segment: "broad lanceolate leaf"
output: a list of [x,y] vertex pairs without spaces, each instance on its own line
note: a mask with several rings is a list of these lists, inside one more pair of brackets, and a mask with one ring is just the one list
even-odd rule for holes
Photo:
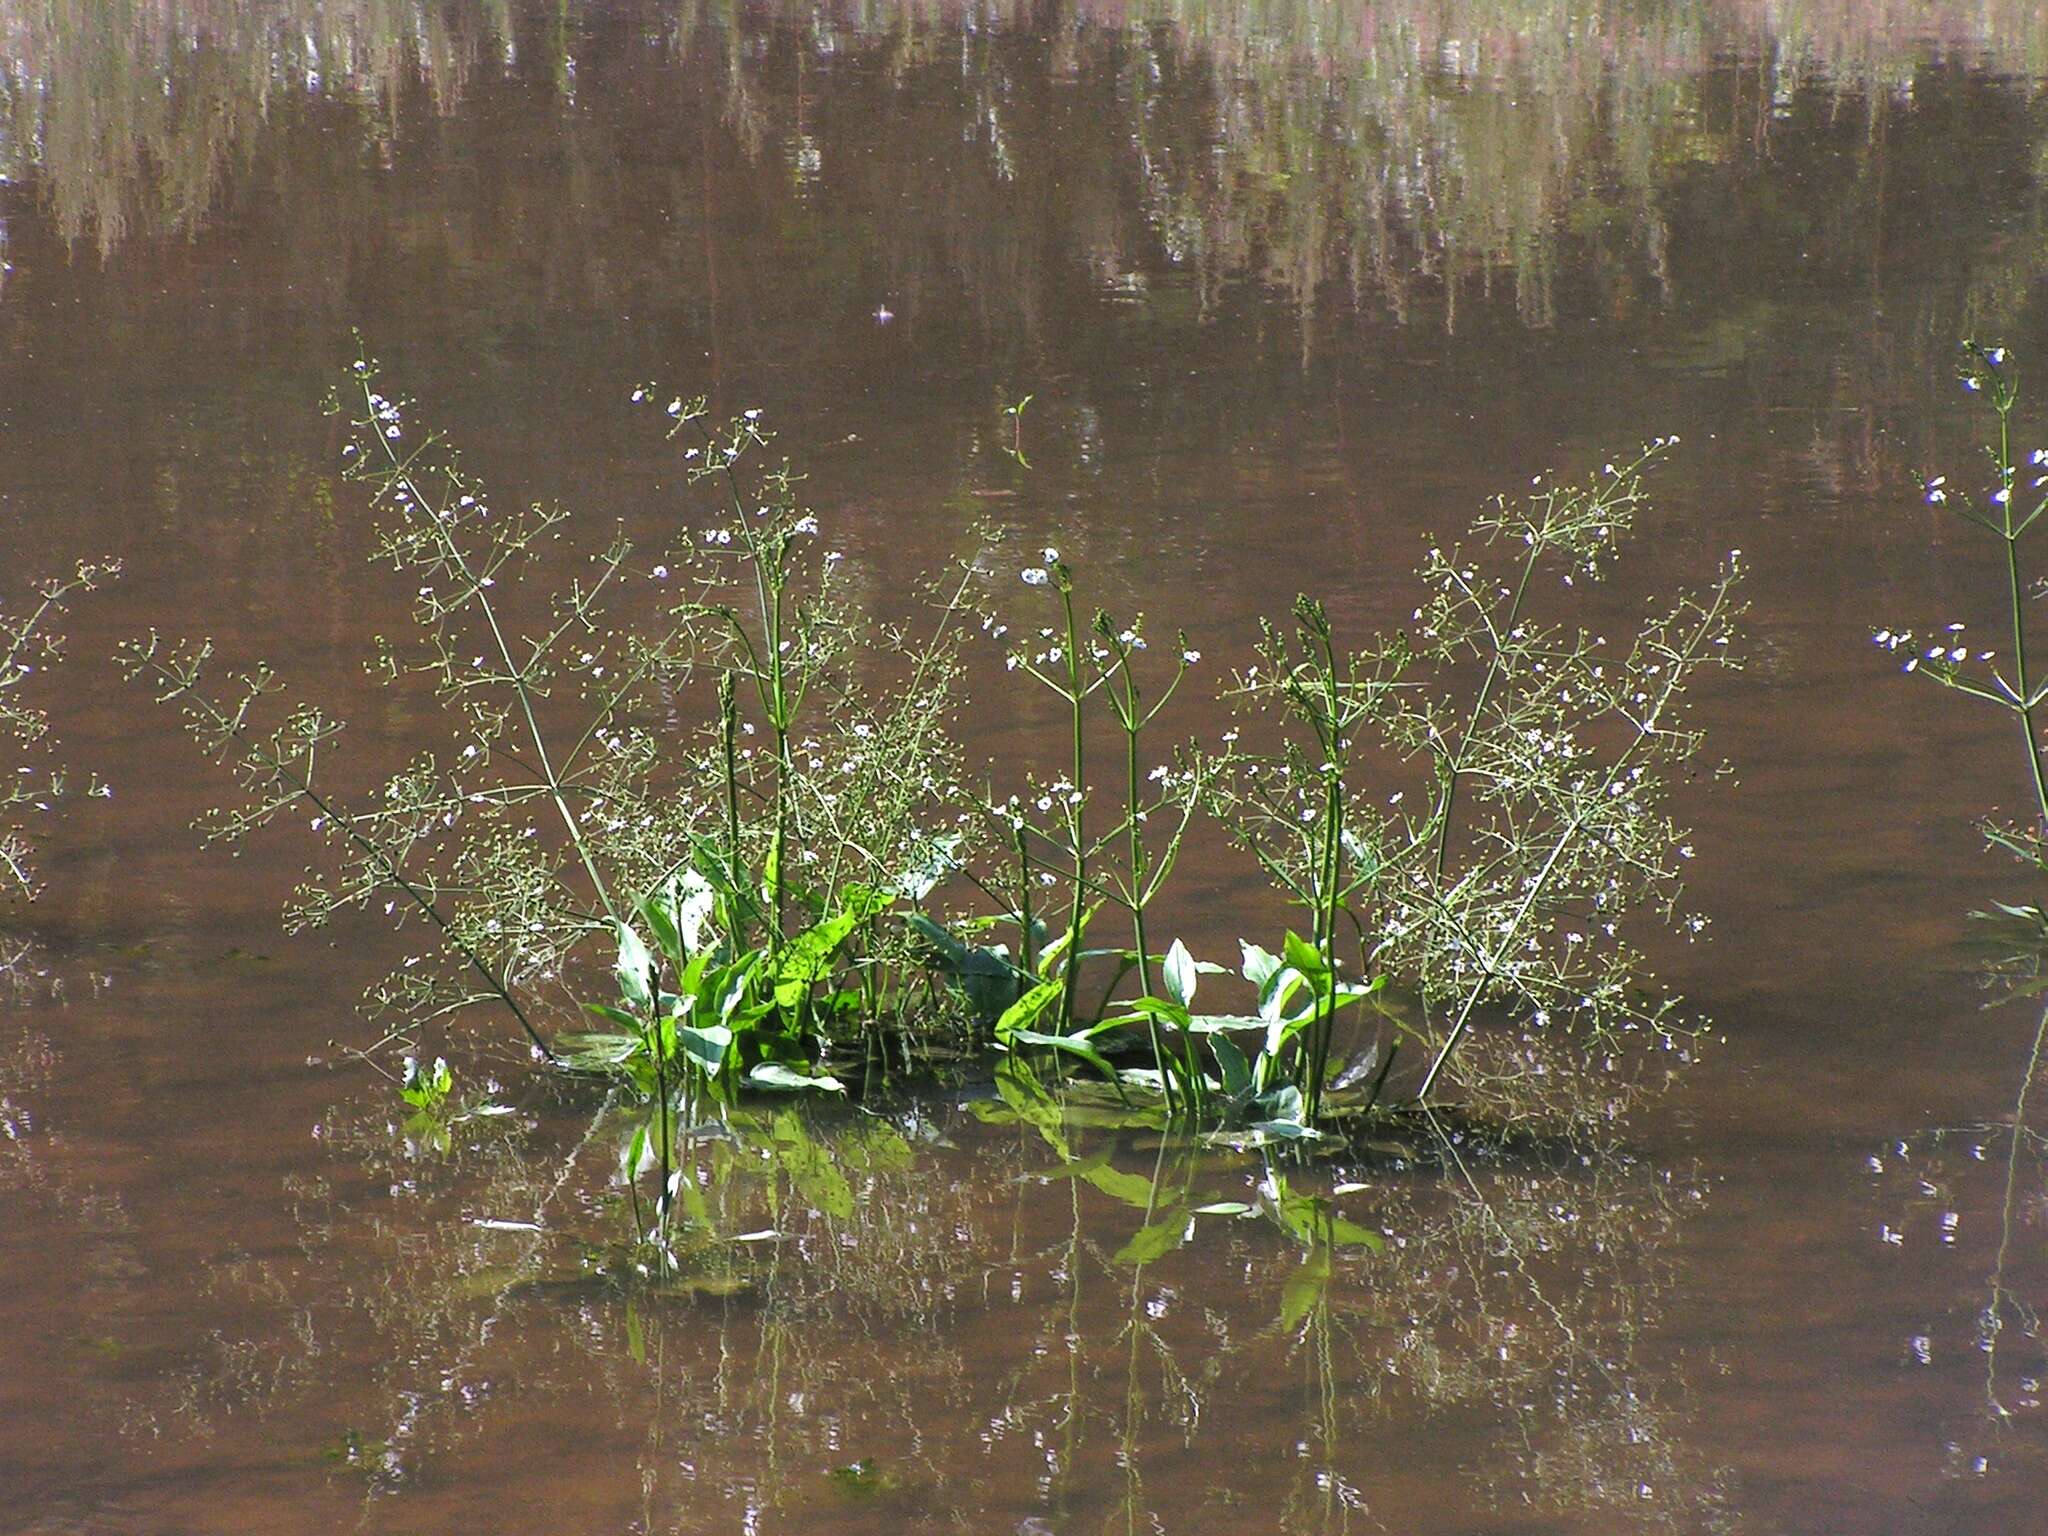
[[1326,979],[1330,971],[1320,952],[1306,940],[1290,930],[1285,937],[1283,953],[1287,964],[1313,982]]
[[811,1075],[799,1072],[784,1064],[775,1062],[762,1062],[753,1067],[748,1074],[747,1080],[750,1085],[762,1088],[789,1091],[823,1091],[841,1093],[845,1092],[844,1084],[828,1074]]
[[1181,940],[1176,938],[1165,956],[1162,973],[1169,997],[1183,1008],[1190,1007],[1197,988],[1198,978],[1193,958]]
[[1039,1046],[1072,1054],[1094,1066],[1113,1082],[1117,1079],[1116,1070],[1086,1038],[1019,1029],[1011,1032],[1008,1038],[1012,1046]]
[[1003,1011],[995,1024],[996,1039],[1007,1043],[1019,1030],[1034,1022],[1061,992],[1063,984],[1058,978],[1038,983]]
[[653,959],[647,947],[629,924],[619,921],[616,925],[619,945],[616,972],[621,997],[631,1006],[644,1011],[651,1009],[654,1001],[650,981]]

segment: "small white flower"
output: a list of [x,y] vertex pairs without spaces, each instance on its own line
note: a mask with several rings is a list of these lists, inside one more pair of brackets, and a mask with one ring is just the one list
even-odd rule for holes
[[1047,547],[1042,550],[1042,557],[1047,566],[1057,563],[1060,557],[1057,548]]
[[791,530],[794,534],[816,536],[820,527],[814,516],[807,515],[798,519]]
[[1050,579],[1048,573],[1045,569],[1038,567],[1031,567],[1022,571],[1022,579],[1027,585],[1040,586],[1046,585]]
[[658,564],[650,571],[651,578],[658,581],[667,579],[669,575],[669,568],[664,564]]
[[1201,652],[1196,649],[1191,648],[1183,650],[1182,661],[1191,665],[1197,663],[1201,660]]

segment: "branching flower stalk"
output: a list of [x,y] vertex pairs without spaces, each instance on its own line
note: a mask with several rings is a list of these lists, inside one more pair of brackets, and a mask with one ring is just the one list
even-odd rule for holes
[[[32,588],[36,604],[20,614],[0,610],[0,738],[12,739],[13,755],[23,757],[47,743],[49,726],[46,711],[22,701],[22,687],[64,659],[64,637],[51,632],[50,625],[76,593],[93,591],[122,572],[116,559],[77,562],[67,575],[38,581]],[[11,817],[24,811],[47,813],[68,788],[67,776],[60,767],[35,775],[24,761],[0,783],[0,816]],[[31,842],[23,825],[0,826],[0,894],[34,900],[39,888],[30,862]],[[95,778],[89,781],[88,793],[106,793]]]
[[[1733,586],[1740,574],[1739,555],[1724,568],[1722,578],[1701,603],[1680,609],[1685,624],[1675,643],[1653,638],[1650,645],[1659,679],[1655,692],[1633,705],[1622,703],[1614,711],[1634,729],[1633,738],[1612,762],[1604,793],[1585,797],[1553,839],[1508,921],[1499,925],[1497,940],[1480,964],[1478,977],[1470,984],[1449,1031],[1416,1092],[1417,1101],[1427,1101],[1444,1068],[1469,1030],[1477,1004],[1508,973],[1504,968],[1509,955],[1526,941],[1530,919],[1550,892],[1550,884],[1566,857],[1608,817],[1607,803],[1627,795],[1639,759],[1653,756],[1661,747],[1689,751],[1692,738],[1666,722],[1697,666],[1713,658],[1728,635]],[[1602,846],[1614,850],[1618,840],[1606,839]]]
[[[602,560],[597,578],[552,633],[532,645],[524,661],[516,659],[491,594],[500,572],[526,553],[534,535],[563,516],[534,508],[531,531],[515,521],[488,534],[474,555],[457,534],[487,519],[488,509],[451,463],[442,466],[431,498],[415,470],[445,445],[437,433],[406,443],[401,405],[376,391],[379,370],[373,360],[360,359],[353,367],[365,414],[351,420],[358,434],[348,473],[371,486],[371,506],[393,505],[402,518],[387,534],[379,553],[397,569],[413,569],[430,578],[454,577],[455,593],[437,596],[431,582],[419,588],[419,601],[438,641],[450,622],[472,607],[483,622],[502,671],[489,679],[511,690],[543,785],[607,917],[617,920],[618,910],[580,819],[569,803],[564,779],[557,772],[534,708],[545,655],[586,613],[623,567],[628,546],[616,544],[611,558]],[[442,690],[453,692],[470,686],[445,648],[433,660]],[[382,457],[374,460],[360,448],[367,440]]]
[[1907,652],[1902,670],[1921,673],[1945,687],[2003,708],[2014,716],[2022,734],[2033,800],[2029,827],[1984,826],[1988,840],[2026,861],[2048,869],[2048,771],[2044,771],[2039,713],[2048,701],[2048,682],[2036,683],[2031,674],[2025,611],[2026,585],[2019,558],[2019,543],[2048,510],[2048,448],[2036,449],[2028,457],[2029,483],[2023,488],[2013,442],[2013,417],[2020,395],[2018,363],[2007,347],[1964,342],[1959,379],[1966,392],[1983,400],[1995,417],[1995,435],[1986,448],[1993,479],[1981,500],[1942,475],[1928,481],[1924,491],[1929,505],[1946,505],[1999,540],[2007,592],[2007,623],[2012,645],[2010,679],[1989,651],[1970,651],[1963,622],[1952,622],[1928,639],[1908,629],[1881,629],[1873,637],[1885,650]]
[[[1112,895],[1131,917],[1135,959],[1141,995],[1153,994],[1152,958],[1145,925],[1146,908],[1155,900],[1176,863],[1179,849],[1200,798],[1206,773],[1197,765],[1184,786],[1171,786],[1172,771],[1163,764],[1153,771],[1153,780],[1166,787],[1156,800],[1148,802],[1142,777],[1141,742],[1145,731],[1169,704],[1200,654],[1189,647],[1185,633],[1178,634],[1173,673],[1156,700],[1146,701],[1133,668],[1134,657],[1146,647],[1141,618],[1121,627],[1104,612],[1098,612],[1093,627],[1106,665],[1103,671],[1105,695],[1125,743],[1125,807],[1121,832],[1126,842],[1124,867],[1108,876]],[[1181,1080],[1198,1114],[1205,1084],[1192,1035],[1181,1037]],[[1168,794],[1177,798],[1178,818],[1155,865],[1146,838],[1149,815],[1169,805]],[[1166,1070],[1166,1053],[1157,1016],[1147,1014],[1146,1025],[1170,1114],[1176,1106],[1173,1074]]]
[[1043,550],[1044,565],[1027,568],[1022,575],[1027,585],[1052,587],[1060,602],[1062,630],[1043,651],[1012,653],[1015,667],[1028,673],[1062,700],[1068,711],[1070,756],[1069,780],[1053,786],[1052,802],[1058,812],[1072,866],[1068,918],[1063,957],[1063,980],[1057,999],[1058,1033],[1069,1034],[1075,1025],[1082,940],[1090,909],[1089,841],[1087,837],[1086,700],[1105,685],[1106,674],[1090,668],[1075,607],[1072,571],[1054,547]]
[[251,808],[220,819],[208,840],[236,841],[301,801],[313,808],[316,829],[334,829],[385,883],[398,891],[440,934],[482,982],[488,994],[510,1010],[536,1051],[549,1060],[554,1056],[522,1004],[488,962],[445,918],[430,886],[412,878],[403,865],[403,855],[369,835],[378,821],[349,813],[315,783],[320,749],[339,734],[343,726],[310,706],[294,709],[283,724],[264,735],[251,725],[257,705],[282,687],[266,667],[236,678],[237,692],[228,703],[213,697],[203,687],[205,668],[212,655],[211,642],[167,650],[153,632],[147,639],[126,643],[117,657],[129,681],[144,681],[158,702],[177,707],[206,756],[226,764],[255,799]]

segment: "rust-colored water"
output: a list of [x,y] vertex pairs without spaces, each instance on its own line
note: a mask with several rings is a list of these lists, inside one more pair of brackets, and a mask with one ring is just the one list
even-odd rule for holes
[[[74,806],[44,850],[45,901],[8,922],[45,970],[0,1015],[0,1530],[675,1532],[2021,1532],[2040,1529],[2048,1470],[2030,1309],[2048,1302],[2048,1183],[2028,1141],[2008,1178],[2010,1127],[2036,1019],[1985,1002],[1960,943],[1968,909],[2029,892],[1969,826],[2020,790],[2002,725],[1899,678],[1869,629],[1998,612],[1999,574],[1914,488],[1969,452],[1951,348],[1973,328],[2043,359],[2046,12],[2031,5],[1387,4],[828,7],[0,0],[0,586],[104,551],[128,573],[70,615],[73,657],[47,701],[67,756],[114,790]],[[1306,581],[1356,626],[1403,620],[1419,541],[1543,468],[1582,468],[1655,432],[1683,437],[1611,607],[1701,577],[1734,546],[1752,566],[1751,668],[1701,701],[1711,747],[1740,777],[1689,801],[1708,939],[1658,956],[1716,1036],[1614,1156],[1473,1164],[1449,1182],[1387,1150],[1320,1176],[1388,1251],[1343,1250],[1323,1278],[1276,1228],[1205,1216],[1196,1240],[1140,1265],[1124,1245],[1176,1204],[1252,1197],[1258,1168],[1096,1134],[1071,1149],[1152,1184],[1148,1211],[1062,1169],[1039,1130],[963,1103],[753,1135],[718,1195],[731,1228],[787,1231],[715,1286],[630,1308],[510,1219],[575,1231],[598,1184],[574,1158],[587,1117],[548,1102],[457,1156],[409,1155],[386,1090],[336,1051],[365,1038],[353,1000],[394,952],[375,925],[287,940],[274,910],[309,852],[281,830],[237,858],[199,850],[187,822],[221,790],[175,726],[104,664],[117,640],[155,627],[270,663],[342,714],[365,772],[440,728],[362,677],[369,637],[404,622],[317,406],[355,327],[496,486],[662,538],[673,508],[628,389],[649,376],[768,413],[877,602],[987,512],[1226,659]],[[1220,875],[1198,870],[1175,921],[1219,944],[1236,932]],[[1027,474],[1005,457],[1006,405],[1026,394]],[[832,1177],[809,1173],[800,1133],[833,1147]],[[1979,1347],[1997,1269],[2003,1332]]]

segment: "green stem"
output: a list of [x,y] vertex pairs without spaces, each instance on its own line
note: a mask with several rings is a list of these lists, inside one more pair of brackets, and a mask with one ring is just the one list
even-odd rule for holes
[[2041,745],[2035,723],[2035,711],[2028,675],[2022,582],[2017,555],[2018,528],[2014,523],[2013,497],[2015,477],[2010,454],[2010,403],[2000,406],[1998,464],[2003,518],[2002,533],[2005,550],[2014,651],[2016,711],[2021,721],[2038,814],[2037,831],[2048,835],[2048,775],[2044,775]]
[[1059,579],[1064,616],[1072,756],[1072,788],[1066,809],[1075,867],[1060,1009],[1061,1033],[1072,1030],[1079,975],[1079,959],[1086,908],[1086,878],[1084,705],[1086,694],[1082,681],[1079,639],[1075,620],[1071,586],[1062,569]]

